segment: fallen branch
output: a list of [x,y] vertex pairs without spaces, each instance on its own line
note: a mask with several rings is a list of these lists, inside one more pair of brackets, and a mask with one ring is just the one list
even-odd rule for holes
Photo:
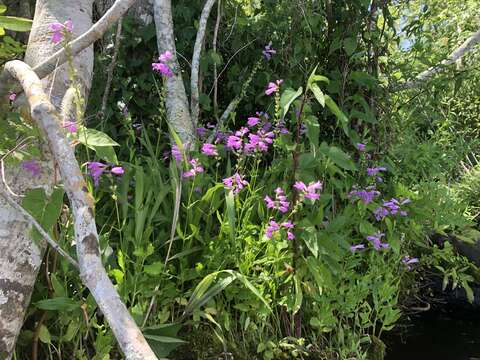
[[205,37],[207,22],[214,4],[216,0],[207,0],[203,8],[200,19],[195,43],[194,48],[192,60],[191,81],[191,102],[190,100],[191,108],[191,114],[192,120],[195,126],[198,122],[199,112],[199,88],[198,84],[199,80],[200,62],[202,47]]
[[[93,25],[90,29],[58,51],[41,63],[33,68],[33,70],[41,80],[55,70],[55,68],[63,64],[67,61],[67,47],[72,57],[87,48],[102,37],[111,25],[121,18],[126,12],[137,0],[117,0],[98,22]],[[15,83],[10,73],[4,69],[0,75],[0,102],[8,101],[8,95],[10,90],[17,92],[22,89],[14,89]]]
[[102,263],[99,249],[98,236],[94,216],[94,202],[87,187],[73,150],[70,146],[60,125],[59,115],[45,94],[40,79],[28,65],[18,60],[7,62],[4,69],[15,79],[19,81],[26,95],[31,111],[31,116],[38,124],[40,128],[44,133],[51,151],[59,167],[60,172],[73,214],[77,256],[79,262],[80,276],[83,282],[87,286],[109,324],[126,358],[130,360],[153,360],[158,359],[149,346],[107,275]]
[[22,214],[25,219],[34,227],[35,227],[40,234],[54,250],[58,252],[62,256],[71,264],[78,269],[79,267],[78,263],[65,251],[61,248],[59,244],[53,240],[50,236],[43,228],[35,219],[31,214],[26,211],[23,207],[14,200],[12,198],[3,187],[0,186],[0,195],[6,200],[9,205]]
[[422,72],[418,75],[413,80],[407,81],[403,83],[393,87],[391,91],[394,92],[415,88],[420,86],[433,77],[444,70],[446,66],[448,66],[454,63],[458,60],[462,58],[465,54],[472,50],[476,44],[480,42],[480,30],[479,30],[466,40],[445,59],[438,64]]

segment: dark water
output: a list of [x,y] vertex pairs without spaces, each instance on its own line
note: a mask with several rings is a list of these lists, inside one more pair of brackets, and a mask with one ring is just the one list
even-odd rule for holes
[[390,334],[386,341],[388,349],[386,360],[480,360],[480,315],[478,310],[472,310],[472,312],[444,311],[427,312],[419,316],[414,317],[408,327],[401,332]]

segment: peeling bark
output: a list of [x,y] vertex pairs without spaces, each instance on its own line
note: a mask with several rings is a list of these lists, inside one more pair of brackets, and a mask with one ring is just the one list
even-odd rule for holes
[[180,67],[177,59],[172,15],[171,0],[154,0],[154,17],[156,26],[157,38],[157,45],[160,54],[168,50],[173,54],[173,58],[170,63],[173,68],[174,75],[165,81],[167,93],[166,100],[167,120],[178,135],[183,143],[192,143],[195,138],[195,128],[190,113],[186,94]]
[[58,165],[63,182],[65,191],[69,199],[73,215],[77,255],[82,281],[88,287],[102,312],[107,320],[126,358],[133,360],[153,360],[157,359],[127,309],[110,280],[102,264],[99,250],[98,235],[95,222],[93,206],[94,202],[93,197],[86,190],[86,184],[72,148],[69,143],[60,124],[59,115],[44,93],[39,79],[30,67],[21,61],[10,61],[5,66],[6,71],[10,72],[12,76],[20,82],[30,105],[32,118],[36,121],[46,137],[50,149]]
[[[10,359],[25,316],[46,245],[43,240],[35,242],[32,237],[30,224],[19,212],[13,209],[1,198],[0,204],[0,359]],[[68,0],[37,0],[34,21],[27,50],[26,59],[31,65],[35,66],[53,54],[59,48],[51,42],[51,33],[48,29],[48,24],[55,21],[64,22],[70,17],[75,20],[74,37],[90,27],[92,0],[80,0],[73,3]],[[41,168],[41,176],[34,177],[20,169],[7,169],[6,173],[7,181],[16,193],[23,194],[34,188],[43,188],[47,193],[51,192],[55,181],[53,160],[50,152],[42,147],[42,159],[38,162]],[[62,97],[69,84],[67,72],[65,66],[56,70],[55,84],[50,84],[51,78],[46,79],[43,83],[44,88],[52,91],[54,104],[59,105]],[[89,90],[93,64],[93,50],[85,50],[76,62],[79,66],[77,73],[86,93]],[[0,78],[0,86],[8,93],[10,76],[4,70]]]

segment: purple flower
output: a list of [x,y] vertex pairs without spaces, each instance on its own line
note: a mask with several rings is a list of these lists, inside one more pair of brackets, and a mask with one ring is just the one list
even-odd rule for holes
[[359,245],[354,245],[350,246],[350,251],[352,252],[356,252],[356,251],[365,249],[365,245],[363,244],[357,244]]
[[177,162],[181,162],[183,158],[183,157],[182,153],[177,145],[172,145],[171,153],[173,157],[174,157]]
[[275,136],[273,132],[266,132],[262,129],[255,134],[249,134],[249,142],[245,146],[245,152],[249,153],[257,150],[263,152],[268,152],[268,146],[273,143],[273,140]]
[[90,175],[93,179],[95,187],[96,186],[98,186],[101,175],[102,175],[106,168],[106,165],[100,162],[88,162],[87,164],[87,168]]
[[410,258],[409,256],[405,256],[402,260],[402,262],[406,267],[408,271],[412,270],[412,266],[411,265],[418,263],[419,263],[419,259],[417,258]]
[[278,232],[283,228],[287,230],[287,239],[291,240],[295,239],[295,235],[293,233],[292,229],[294,228],[294,224],[289,220],[280,224],[273,220],[270,220],[268,225],[266,229],[265,236],[270,239]]
[[204,172],[204,168],[201,165],[198,159],[193,159],[189,161],[189,164],[193,167],[188,171],[183,174],[183,178],[194,177],[198,174]]
[[349,194],[348,193],[348,198],[356,197],[361,199],[365,205],[367,205],[373,201],[376,197],[380,195],[380,192],[376,190],[374,186],[370,186],[365,189],[356,189],[356,187],[355,186]]
[[242,140],[240,137],[234,135],[230,135],[227,139],[226,147],[230,149],[234,149],[238,150],[242,148],[243,141]]
[[168,65],[163,63],[152,63],[152,69],[160,73],[164,76],[169,77],[169,78],[173,76],[173,72],[172,71]]
[[172,60],[173,56],[171,52],[167,50],[159,56],[159,61],[163,63],[165,63],[171,60]]
[[384,172],[388,170],[384,167],[375,167],[373,168],[367,168],[367,175],[370,176],[374,176],[378,174],[380,172]]
[[9,95],[9,99],[11,102],[15,101],[17,96],[16,93],[12,92],[11,91]]
[[284,194],[284,190],[280,188],[276,188],[278,189],[275,189],[275,200],[274,200],[268,196],[265,196],[264,200],[266,204],[267,208],[279,210],[282,213],[286,213],[289,209],[289,201],[288,203],[287,198]]
[[234,195],[241,191],[244,187],[248,185],[247,181],[243,179],[241,175],[237,173],[236,172],[233,176],[223,179],[223,183],[226,188],[232,190],[233,190]]
[[274,220],[270,220],[269,224],[266,229],[266,233],[265,235],[266,237],[271,239],[273,237],[274,233],[280,230],[280,225],[276,222]]
[[200,127],[196,129],[198,136],[203,137],[206,135],[208,130],[204,127]]
[[29,172],[33,177],[40,175],[41,171],[40,165],[36,161],[32,159],[33,160],[27,160],[23,161],[21,165],[24,170]]
[[67,33],[71,33],[73,30],[73,24],[71,20],[69,18],[64,24],[56,22],[52,23],[49,25],[49,29],[53,32],[51,41],[56,44],[60,42],[65,34]]
[[362,143],[357,143],[356,146],[358,150],[363,152],[364,150],[365,152],[366,146],[366,145]]
[[272,48],[272,44],[271,40],[267,46],[266,45],[262,52],[264,57],[267,61],[271,59],[274,54],[276,54],[276,50]]
[[123,175],[124,173],[125,172],[123,167],[119,166],[114,166],[116,167],[112,167],[111,171],[109,171],[113,174],[118,175]]
[[269,96],[277,92],[278,91],[280,86],[283,82],[283,80],[278,80],[275,82],[269,82],[269,83],[265,92],[266,95]]
[[382,206],[374,210],[374,215],[378,222],[389,215],[399,215],[404,217],[408,216],[408,212],[400,207],[411,202],[410,198],[400,201],[394,198],[391,199],[383,202]]
[[383,243],[381,240],[384,236],[386,234],[378,232],[376,234],[369,236],[368,235],[366,239],[369,241],[373,244],[375,250],[387,249],[389,248],[389,244],[387,243]]
[[208,143],[206,143],[202,145],[202,153],[208,156],[218,156],[218,153],[215,145]]
[[381,221],[384,218],[389,215],[389,210],[383,207],[379,207],[375,209],[373,213],[377,221]]
[[308,199],[316,200],[320,198],[320,194],[317,193],[317,190],[321,190],[322,188],[322,184],[320,181],[314,182],[312,182],[307,186],[304,182],[300,181],[296,181],[293,187],[297,190],[301,192],[304,197]]
[[65,121],[63,125],[63,129],[64,128],[70,133],[76,133],[78,129],[76,123],[72,121]]
[[261,119],[257,117],[248,117],[248,121],[247,123],[249,127],[252,127],[258,125],[261,121]]

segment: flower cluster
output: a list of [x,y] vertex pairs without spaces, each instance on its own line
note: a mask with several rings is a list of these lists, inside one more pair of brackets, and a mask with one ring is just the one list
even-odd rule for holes
[[164,76],[169,78],[173,76],[173,72],[168,64],[168,62],[172,60],[173,56],[171,52],[167,50],[162,54],[161,54],[159,58],[159,62],[155,63],[152,63],[152,69],[160,73]]
[[374,201],[374,199],[380,195],[380,191],[376,190],[375,186],[369,186],[364,189],[358,189],[354,186],[352,190],[348,195],[348,198],[353,198],[353,197],[361,199],[364,204],[367,205],[373,201]]
[[236,194],[240,192],[244,187],[248,185],[248,182],[245,180],[243,178],[240,174],[236,173],[233,176],[223,179],[223,183],[226,188],[232,190],[234,194]]
[[276,53],[276,50],[272,48],[272,42],[270,41],[268,45],[267,44],[262,52],[264,57],[267,61],[271,59]]
[[284,190],[279,187],[275,189],[275,200],[268,196],[269,195],[265,196],[264,200],[266,204],[267,208],[279,210],[282,213],[286,213],[289,209],[289,205],[291,204],[287,201],[287,197],[285,195]]
[[71,19],[69,19],[64,23],[54,22],[49,25],[49,28],[52,32],[52,36],[51,41],[56,44],[62,41],[63,37],[68,34],[72,33],[73,29],[73,24]]
[[[100,162],[88,162],[87,164],[87,168],[90,176],[93,178],[95,187],[96,186],[100,185],[99,184],[100,179],[103,173],[107,171],[108,165],[105,164]],[[119,166],[112,166],[110,170],[109,171],[110,173],[116,175],[120,175],[124,174],[124,170],[123,167]]]
[[215,145],[208,143],[204,143],[202,146],[202,153],[208,156],[218,156],[218,153]]
[[275,133],[270,130],[272,126],[270,122],[264,123],[262,127],[255,132],[252,132],[251,129],[259,124],[261,120],[255,117],[250,117],[248,121],[249,128],[247,127],[243,127],[236,131],[234,134],[227,136],[225,145],[227,149],[233,150],[247,154],[250,154],[256,152],[267,152],[270,145],[272,145],[275,138]]
[[294,240],[295,236],[292,231],[294,227],[294,224],[289,220],[286,221],[280,224],[273,220],[270,220],[268,226],[267,225],[265,236],[270,239],[276,235],[282,228],[286,230],[287,232],[287,238],[290,240]]
[[280,86],[283,82],[283,80],[278,80],[275,82],[269,82],[269,83],[265,92],[266,95],[269,96],[279,91],[280,87]]
[[308,199],[316,200],[320,198],[320,194],[316,192],[322,190],[322,184],[320,181],[308,183],[310,184],[308,185],[301,181],[296,181],[293,187],[300,192],[301,196]]
[[401,206],[405,205],[411,202],[408,198],[400,201],[394,198],[391,199],[383,202],[382,206],[379,207],[374,210],[374,215],[377,221],[381,221],[382,220],[389,215],[399,215],[404,217],[408,215],[408,213],[406,210],[402,210]]
[[198,159],[191,159],[189,162],[190,166],[191,164],[191,169],[183,173],[183,177],[186,178],[190,177],[194,177],[198,174],[204,172],[204,168],[201,165]]
[[367,237],[366,239],[371,242],[375,250],[388,249],[390,247],[388,243],[385,243],[380,240],[386,235],[383,233],[377,232],[376,234],[368,236]]

